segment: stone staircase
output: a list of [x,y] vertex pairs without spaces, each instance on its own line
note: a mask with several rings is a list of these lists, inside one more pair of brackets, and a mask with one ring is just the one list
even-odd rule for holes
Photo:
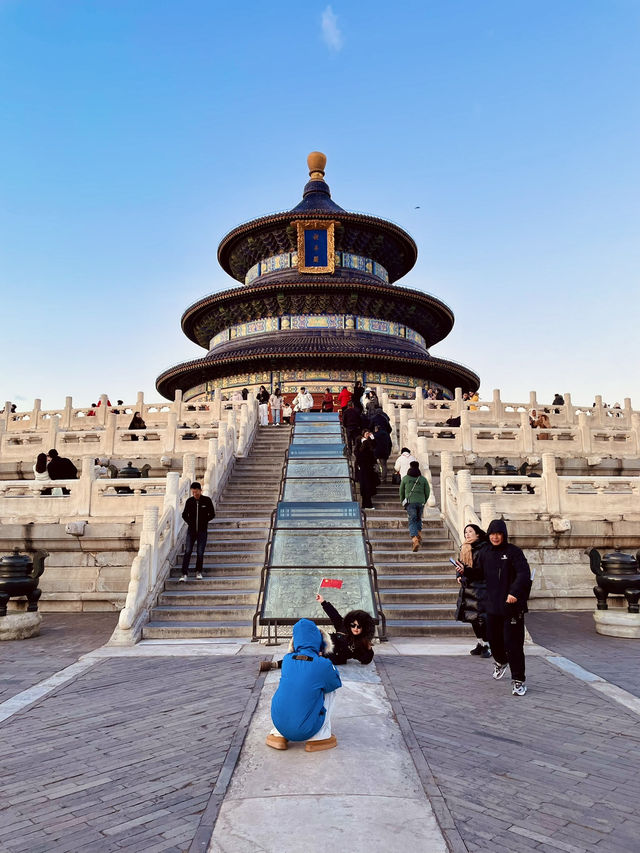
[[191,575],[186,583],[179,582],[181,558],[176,562],[147,624],[143,630],[143,639],[188,639],[199,638],[250,637],[270,527],[271,514],[277,503],[285,454],[289,445],[291,428],[285,425],[278,427],[259,427],[248,456],[237,460],[216,508],[216,518],[210,522],[207,547],[204,557],[203,580],[193,578],[196,551],[192,554]]
[[373,561],[377,571],[381,603],[386,619],[388,636],[468,636],[473,639],[471,627],[455,620],[455,608],[458,592],[454,569],[448,559],[456,556],[454,545],[437,509],[425,507],[423,522],[423,542],[419,552],[412,553],[406,512],[398,499],[398,486],[388,483],[380,485],[373,501],[375,509],[366,511],[369,538],[372,546]]

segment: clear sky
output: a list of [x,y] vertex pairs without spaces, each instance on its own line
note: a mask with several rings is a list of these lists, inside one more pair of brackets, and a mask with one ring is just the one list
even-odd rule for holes
[[611,404],[629,395],[640,409],[639,365],[640,187],[640,4],[637,0],[409,0],[399,3],[347,0],[249,0],[235,4],[204,0],[0,0],[0,291],[2,310],[0,401],[11,399],[22,409],[41,396],[44,407],[60,407],[70,393],[77,405],[90,405],[102,392],[131,401],[139,389],[155,400],[155,376],[169,365],[205,354],[182,335],[178,320],[189,303],[234,284],[216,264],[220,238],[240,222],[297,204],[307,177],[306,154],[315,148],[328,154],[326,180],[340,206],[392,219],[411,233],[419,247],[419,262],[401,284],[432,293],[453,307],[455,330],[431,352],[469,364],[481,377],[484,395],[499,387],[507,400],[527,399],[532,388],[544,399],[571,390],[575,403],[590,403],[598,392]]

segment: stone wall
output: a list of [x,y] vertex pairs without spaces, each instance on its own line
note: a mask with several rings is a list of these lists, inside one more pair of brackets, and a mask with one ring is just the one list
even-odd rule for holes
[[[129,581],[131,564],[138,551],[141,524],[138,520],[129,522],[87,523],[83,536],[75,536],[65,532],[65,526],[60,524],[4,525],[0,527],[0,553],[7,553],[20,542],[30,553],[41,548],[49,552],[39,586],[42,591],[39,607],[42,611],[64,611],[71,612],[120,610],[124,605]],[[10,599],[9,610],[24,609],[27,603]]]

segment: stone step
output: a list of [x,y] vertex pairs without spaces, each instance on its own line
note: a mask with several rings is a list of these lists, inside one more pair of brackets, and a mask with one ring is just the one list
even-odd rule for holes
[[[248,564],[262,567],[264,564],[264,549],[257,551],[244,552],[240,550],[233,551],[205,553],[203,561],[203,568],[204,572],[217,572],[219,566],[230,565],[232,560],[234,565],[245,567]],[[192,554],[190,565],[191,571],[195,571],[195,558]],[[181,567],[181,558],[177,558],[175,567]]]
[[[219,563],[214,566],[210,565],[209,567],[205,564],[203,568],[204,580],[196,582],[200,583],[212,576],[236,576],[249,573],[260,573],[264,564],[263,559],[254,564],[233,562],[225,563]],[[170,576],[171,580],[181,577],[181,562],[179,559],[177,563],[171,570]],[[195,571],[195,563],[193,557],[191,565],[189,570],[191,574],[189,578],[189,583],[196,580],[193,576]]]
[[[406,543],[409,532],[406,526],[405,529],[395,528],[385,529],[375,528],[369,531],[369,539],[373,545],[374,543],[382,545],[386,543],[401,542]],[[423,540],[423,545],[438,545],[441,547],[454,546],[453,541],[437,528],[424,528],[422,532]]]
[[159,596],[158,607],[171,607],[194,606],[207,608],[213,605],[223,605],[236,607],[247,606],[255,608],[259,584],[253,589],[244,589],[240,588],[223,590],[208,590],[200,588],[194,589],[195,585],[191,585],[192,589],[186,588],[187,584],[183,582],[181,590],[165,592]]
[[436,604],[445,605],[450,609],[455,607],[458,595],[458,590],[445,588],[429,589],[408,588],[404,589],[391,589],[381,586],[379,590],[381,600],[385,614],[389,605],[396,604],[404,607],[411,608],[419,604]]
[[392,590],[444,588],[459,590],[459,586],[452,575],[443,573],[434,572],[427,574],[382,574],[378,573],[378,583],[379,589]]
[[[243,508],[252,509],[254,510],[259,509],[263,512],[268,509],[275,509],[276,497],[263,497],[261,493],[256,494],[255,488],[251,500],[251,505],[247,507],[247,498],[233,496],[227,498],[223,497],[218,504],[221,514],[225,514],[230,510],[235,510]],[[261,488],[257,484],[256,489]]]
[[151,621],[178,622],[205,622],[212,623],[242,620],[249,620],[253,617],[255,610],[255,604],[251,606],[212,605],[202,606],[157,606],[151,609]]
[[[387,512],[376,514],[376,510],[366,510],[367,527],[371,530],[381,528],[389,529],[394,528],[402,528],[408,531],[408,522],[406,512],[391,514]],[[423,533],[428,529],[434,529],[446,531],[441,519],[433,519],[423,518]]]
[[404,550],[386,548],[382,549],[378,548],[373,549],[373,561],[377,568],[378,563],[387,563],[397,561],[414,563],[419,562],[421,558],[425,558],[430,562],[438,561],[442,563],[448,561],[449,557],[453,556],[453,551],[449,549],[434,549],[422,546],[420,550],[413,552],[411,549],[411,540],[407,540]]
[[441,561],[435,561],[429,562],[425,560],[413,563],[397,561],[384,563],[374,560],[375,567],[379,576],[394,575],[409,575],[409,574],[426,576],[446,574],[449,565]]
[[[412,542],[407,531],[393,538],[389,538],[385,540],[375,539],[369,539],[371,545],[374,552],[395,551],[404,551],[411,548]],[[438,539],[433,539],[424,535],[420,550],[426,552],[445,552],[449,555],[453,555],[454,551],[453,544],[446,540]]]
[[179,582],[180,571],[175,576],[165,582],[165,593],[193,590],[198,593],[202,591],[214,590],[227,591],[233,589],[237,589],[241,591],[254,590],[259,590],[260,580],[260,571],[250,574],[207,576],[202,579],[197,579],[191,574],[187,582]]
[[471,627],[465,623],[458,622],[451,619],[434,620],[430,619],[420,619],[400,620],[387,618],[386,624],[388,637],[408,636],[407,637],[419,636],[432,637],[449,636],[474,638]]
[[423,619],[428,619],[433,621],[446,620],[451,620],[454,615],[454,606],[441,603],[422,603],[402,604],[390,603],[383,607],[386,618],[396,621],[407,621]]
[[178,623],[163,621],[153,621],[144,626],[142,634],[143,639],[180,639],[221,638],[228,637],[248,639],[252,636],[252,621],[240,619],[221,623],[216,622]]
[[226,536],[223,538],[216,536],[208,540],[204,553],[205,557],[228,551],[257,551],[261,549],[263,554],[268,537],[268,529],[264,529],[257,533],[251,536],[246,536],[242,530],[238,530],[235,537]]
[[262,515],[257,517],[237,518],[228,518],[224,517],[220,514],[210,522],[208,528],[210,534],[226,533],[228,531],[237,529],[243,531],[250,537],[256,533],[264,533],[265,526],[269,529],[271,519],[270,515]]
[[[275,498],[269,506],[262,506],[258,507],[252,506],[247,506],[246,501],[244,504],[219,506],[217,509],[217,516],[225,520],[230,521],[237,519],[248,519],[255,520],[256,517],[264,517],[264,514],[267,509],[275,510],[276,502]],[[269,516],[269,524],[270,522],[270,514]]]

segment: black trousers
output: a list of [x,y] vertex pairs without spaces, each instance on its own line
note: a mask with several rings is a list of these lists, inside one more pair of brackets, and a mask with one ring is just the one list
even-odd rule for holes
[[521,610],[512,615],[506,616],[486,613],[487,629],[487,637],[495,663],[509,663],[512,680],[525,681],[524,630],[524,614]]

